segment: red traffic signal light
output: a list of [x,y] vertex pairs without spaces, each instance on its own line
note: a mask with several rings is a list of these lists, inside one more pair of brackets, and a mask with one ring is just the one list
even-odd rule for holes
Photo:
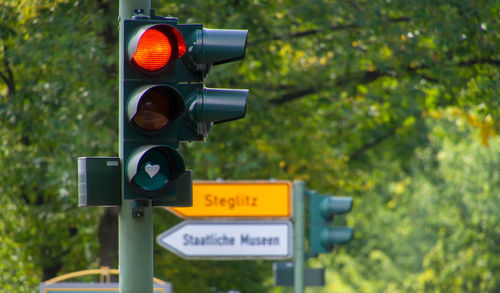
[[169,25],[163,24],[156,24],[158,25],[143,26],[134,33],[128,44],[128,56],[131,63],[137,68],[147,73],[156,73],[160,72],[177,59],[183,56],[186,51],[186,45],[181,33],[175,28]]

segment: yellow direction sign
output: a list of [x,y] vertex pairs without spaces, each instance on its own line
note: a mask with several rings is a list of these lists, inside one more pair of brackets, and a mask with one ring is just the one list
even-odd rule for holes
[[193,207],[167,207],[165,208],[180,217],[185,218],[229,218],[238,219],[261,218],[290,218],[292,214],[292,185],[290,181],[194,181],[193,186]]

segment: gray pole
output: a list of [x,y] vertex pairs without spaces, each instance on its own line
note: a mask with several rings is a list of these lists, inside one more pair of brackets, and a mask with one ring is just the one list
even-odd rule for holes
[[[150,201],[144,209],[144,216],[140,217],[132,217],[132,211],[135,201],[127,200],[122,200],[119,217],[119,293],[153,293],[153,224],[152,209]],[[135,9],[142,9],[145,15],[149,15],[151,6],[151,0],[119,0],[120,30],[123,30],[123,20],[131,18]],[[121,32],[119,38],[119,85],[120,97],[122,97],[123,89],[123,82],[124,42]],[[123,151],[120,144],[119,156],[124,165]],[[123,119],[123,111],[120,106],[119,120]],[[119,132],[121,142],[123,131],[121,128]]]
[[294,262],[294,293],[304,293],[304,266],[305,258],[304,254],[305,230],[305,195],[304,197],[305,189],[305,185],[304,181],[298,180],[294,181],[293,192],[294,218],[294,254],[293,258]]

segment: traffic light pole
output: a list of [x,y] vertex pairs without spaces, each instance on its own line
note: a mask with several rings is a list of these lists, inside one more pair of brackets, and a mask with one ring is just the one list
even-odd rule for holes
[[305,182],[300,180],[294,181],[293,192],[294,220],[294,254],[293,258],[294,262],[294,293],[303,293],[305,288],[304,281],[304,268],[305,256],[304,252],[305,232]]
[[[150,202],[141,207],[137,207],[137,202],[132,200],[122,200],[119,217],[119,289],[121,293],[153,293],[153,224],[152,207]],[[149,15],[151,6],[151,0],[119,0],[119,12],[120,30],[123,30],[123,20],[132,18],[133,10],[142,9],[144,14]],[[119,32],[119,54],[120,58],[119,67],[119,90],[121,94],[124,90],[122,81],[124,69],[124,41],[123,34]],[[119,155],[123,165],[124,161],[123,150],[120,143]],[[134,215],[132,211],[136,208],[140,208],[141,216]],[[121,122],[125,113],[120,109],[119,118]],[[120,136],[123,136],[123,131],[119,130]]]

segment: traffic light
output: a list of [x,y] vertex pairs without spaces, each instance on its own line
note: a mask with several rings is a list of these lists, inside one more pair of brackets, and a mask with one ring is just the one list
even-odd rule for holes
[[177,151],[179,142],[204,141],[213,125],[245,117],[248,90],[204,88],[203,81],[212,66],[244,58],[247,36],[247,30],[224,30],[204,29],[201,24],[179,24],[176,18],[159,17],[151,13],[150,17],[142,15],[139,10],[137,15],[130,20],[124,20],[122,30],[124,43],[122,47],[121,58],[123,69],[120,73],[120,151],[123,160],[122,169],[123,174],[122,187],[123,199],[134,200],[151,200],[153,205],[168,206],[190,206],[192,202],[192,171],[186,170],[183,158]]
[[346,243],[352,240],[354,231],[349,227],[331,227],[331,223],[333,220],[335,215],[347,213],[351,211],[353,202],[351,197],[344,197],[324,195],[317,194],[316,192],[310,192],[309,195],[310,199],[309,204],[309,240],[310,254],[314,257],[321,253],[326,253],[332,251],[335,244],[339,244]]

